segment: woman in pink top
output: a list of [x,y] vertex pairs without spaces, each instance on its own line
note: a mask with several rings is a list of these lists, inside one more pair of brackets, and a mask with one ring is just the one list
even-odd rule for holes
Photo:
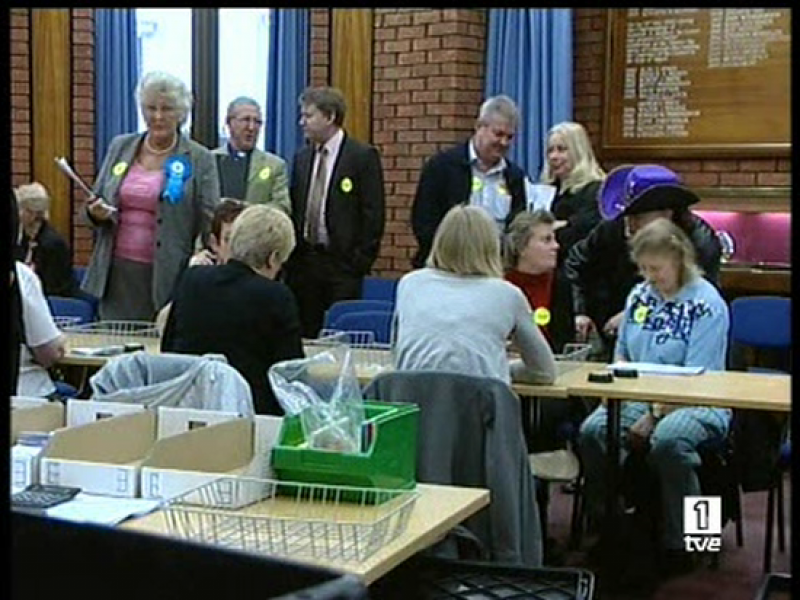
[[147,132],[119,135],[111,141],[94,187],[95,196],[86,204],[86,214],[96,231],[93,253],[83,288],[87,292],[100,298],[100,319],[105,320],[154,320],[156,313],[168,302],[178,276],[188,263],[199,238],[207,234],[212,211],[219,200],[219,185],[215,163],[210,151],[181,133],[180,128],[186,121],[192,102],[191,92],[182,81],[168,73],[154,72],[144,75],[138,87],[137,99],[147,126]]

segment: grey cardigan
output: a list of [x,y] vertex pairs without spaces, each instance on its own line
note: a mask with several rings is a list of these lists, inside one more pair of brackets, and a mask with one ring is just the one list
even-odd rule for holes
[[[178,275],[188,263],[199,237],[204,239],[209,229],[211,216],[220,196],[220,189],[216,165],[211,151],[181,134],[173,154],[187,156],[192,166],[192,175],[183,183],[183,199],[175,205],[161,199],[157,206],[156,246],[152,294],[156,310],[160,310],[169,300]],[[145,134],[133,133],[116,136],[111,142],[93,188],[94,193],[113,206],[117,206],[119,188],[133,161]],[[119,213],[114,213],[109,221],[95,222],[85,209],[82,213],[96,231],[92,256],[82,288],[86,292],[100,298],[104,296],[112,260]]]
[[490,561],[537,567],[542,565],[541,527],[534,483],[522,430],[519,401],[508,385],[494,378],[430,371],[397,371],[378,375],[364,391],[364,398],[382,401],[415,403],[421,408],[417,436],[417,482],[489,488],[491,496],[490,505],[466,521],[464,526],[481,541]]

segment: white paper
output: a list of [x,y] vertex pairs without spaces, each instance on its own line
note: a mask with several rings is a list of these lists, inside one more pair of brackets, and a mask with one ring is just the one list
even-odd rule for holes
[[77,175],[64,157],[56,157],[54,160],[60,169],[71,179],[91,198],[94,194],[87,184]]
[[147,514],[159,508],[163,501],[135,498],[123,498],[94,495],[81,492],[71,500],[46,510],[47,516],[78,522],[108,525],[116,525],[128,518]]
[[527,177],[525,180],[525,188],[528,211],[542,210],[551,210],[552,203],[556,194],[556,187],[548,184],[533,184]]
[[642,362],[616,362],[607,366],[608,370],[618,369],[634,369],[640,373],[664,375],[697,375],[704,372],[705,368],[701,366],[681,366]]

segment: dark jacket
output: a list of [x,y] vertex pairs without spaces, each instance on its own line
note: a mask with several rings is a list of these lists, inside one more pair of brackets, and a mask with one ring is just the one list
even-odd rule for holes
[[[383,172],[379,153],[375,147],[360,142],[345,134],[332,171],[325,201],[325,221],[329,238],[328,250],[354,275],[361,276],[368,274],[379,252],[385,225],[385,197]],[[310,250],[303,234],[306,217],[306,207],[313,167],[314,147],[308,144],[295,155],[291,174],[290,193],[292,209],[291,214],[295,227],[297,245],[292,255],[293,260]]]
[[[45,220],[35,238],[35,246],[32,253],[33,267],[41,281],[45,295],[50,296],[73,296],[77,290],[72,268],[72,252],[66,240]],[[23,260],[26,256],[31,239],[23,232],[20,251]]]
[[256,413],[282,415],[283,411],[276,400],[268,380],[268,370],[275,362],[304,357],[298,312],[293,294],[285,285],[257,274],[245,264],[231,259],[227,264],[216,266],[198,266],[189,268],[183,273],[175,290],[173,302],[162,339],[161,352],[196,354],[216,353],[225,355],[230,365],[236,368],[250,384]]
[[[566,275],[572,285],[573,310],[575,315],[587,315],[592,319],[597,328],[601,329],[608,319],[623,310],[628,293],[641,278],[637,268],[630,256],[628,241],[625,236],[623,217],[608,221],[601,221],[586,238],[574,245],[568,254],[564,267]],[[717,286],[721,254],[721,246],[713,228],[701,218],[690,212],[678,214],[675,220],[692,241],[697,254],[697,263],[703,270],[707,279]]]
[[579,241],[587,236],[591,231],[601,220],[597,199],[597,195],[602,181],[593,181],[575,190],[557,194],[551,206],[551,211],[557,220],[564,220],[568,223],[556,231],[556,238],[559,245],[559,264],[562,264],[572,246]]
[[[418,243],[417,253],[411,263],[416,268],[423,267],[431,248],[436,229],[447,212],[455,205],[468,203],[471,195],[472,175],[469,160],[468,144],[472,142],[468,141],[454,147],[441,151],[430,158],[423,166],[412,207],[411,222],[413,231]],[[524,181],[526,173],[518,166],[506,158],[507,167],[503,173],[507,188],[512,198],[509,214],[506,220],[507,227],[517,213],[525,209],[526,201]]]

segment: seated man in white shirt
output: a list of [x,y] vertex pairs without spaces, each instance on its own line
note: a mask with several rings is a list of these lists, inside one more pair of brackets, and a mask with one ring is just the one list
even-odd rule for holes
[[40,280],[33,270],[21,262],[16,262],[16,273],[19,285],[22,308],[22,322],[24,330],[23,342],[20,348],[19,375],[16,395],[30,397],[53,398],[56,392],[56,387],[47,370],[63,357],[65,350],[65,337],[56,325],[46,300]]

